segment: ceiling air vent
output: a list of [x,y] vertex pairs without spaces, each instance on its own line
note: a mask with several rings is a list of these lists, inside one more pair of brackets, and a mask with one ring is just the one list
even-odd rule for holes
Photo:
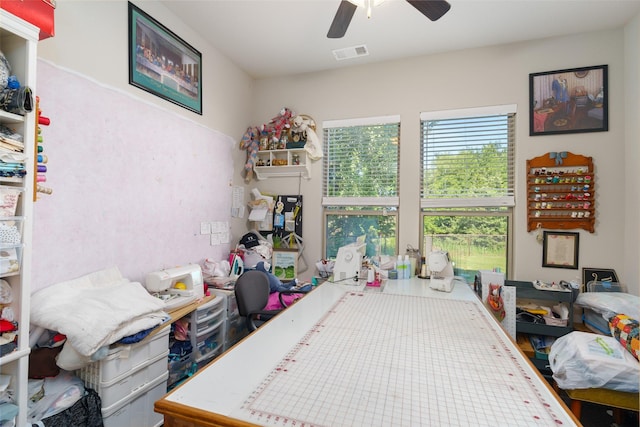
[[363,56],[369,55],[368,49],[365,45],[356,46],[341,49],[333,50],[334,56],[338,61]]

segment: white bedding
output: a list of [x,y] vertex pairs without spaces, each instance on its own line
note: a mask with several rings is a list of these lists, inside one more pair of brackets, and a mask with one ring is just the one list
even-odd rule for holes
[[111,344],[125,337],[161,324],[168,316],[164,311],[164,302],[150,295],[140,283],[130,281],[122,276],[117,266],[93,273],[68,281],[59,283],[37,291],[32,295],[30,316],[32,324],[67,335],[67,344],[71,344],[76,352],[84,356],[90,356],[103,346]]

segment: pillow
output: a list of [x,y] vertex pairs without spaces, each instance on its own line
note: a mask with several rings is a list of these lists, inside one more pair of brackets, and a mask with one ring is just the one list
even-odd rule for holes
[[640,326],[638,320],[633,319],[623,314],[619,314],[609,319],[609,324],[612,336],[618,340],[626,350],[628,350],[635,358],[639,360],[640,348],[640,340],[639,336],[640,330]]

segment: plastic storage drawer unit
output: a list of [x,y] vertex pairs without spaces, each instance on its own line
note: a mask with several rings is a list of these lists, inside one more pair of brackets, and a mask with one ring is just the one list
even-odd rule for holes
[[155,360],[161,355],[166,354],[169,347],[169,337],[170,327],[165,327],[157,334],[149,339],[130,345],[112,345],[106,357],[99,361],[90,364],[75,373],[84,381],[92,384],[107,383],[111,383],[125,375],[146,366],[150,360]]
[[166,394],[168,373],[166,371],[164,374],[134,392],[130,395],[110,406],[102,408],[102,412],[104,427],[158,427],[163,425],[163,418],[162,414],[154,412],[154,403]]
[[199,307],[195,312],[195,322],[199,323],[204,320],[212,317],[214,314],[224,310],[224,304],[223,298],[216,296],[215,298]]

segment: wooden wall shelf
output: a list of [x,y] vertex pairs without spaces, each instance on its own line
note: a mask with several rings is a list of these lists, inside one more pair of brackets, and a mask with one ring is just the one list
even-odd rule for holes
[[546,154],[527,161],[527,216],[528,232],[539,228],[556,230],[575,229],[583,229],[593,233],[595,229],[595,176],[592,158],[567,152],[559,152]]

